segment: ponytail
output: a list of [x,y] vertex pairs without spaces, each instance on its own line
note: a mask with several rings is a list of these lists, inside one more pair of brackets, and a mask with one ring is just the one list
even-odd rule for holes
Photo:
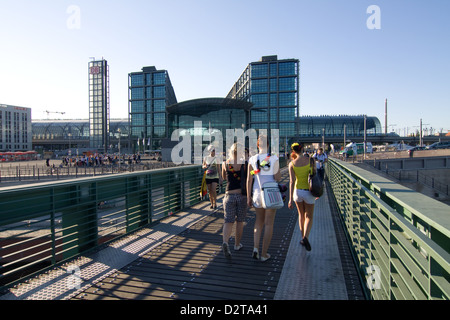
[[301,152],[303,147],[301,144],[297,143],[293,143],[291,146],[292,151],[291,156],[292,160],[295,160]]

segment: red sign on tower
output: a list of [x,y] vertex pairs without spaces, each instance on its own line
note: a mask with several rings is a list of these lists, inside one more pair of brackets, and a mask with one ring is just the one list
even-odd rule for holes
[[99,74],[100,72],[100,67],[98,66],[92,66],[94,67],[90,67],[90,74]]

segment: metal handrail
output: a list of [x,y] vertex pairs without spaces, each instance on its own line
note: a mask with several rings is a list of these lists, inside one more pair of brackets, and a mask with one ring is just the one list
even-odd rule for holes
[[36,273],[55,266],[86,252],[97,248],[145,226],[200,202],[200,189],[203,171],[199,165],[185,166],[103,176],[82,178],[69,180],[0,188],[0,289],[4,289]]
[[[447,206],[388,180],[340,160],[330,159],[326,171],[346,234],[361,277],[366,280],[366,294],[373,299],[450,299],[450,272],[449,233],[448,224],[450,220]],[[420,197],[421,208],[413,208],[413,200]],[[406,203],[409,196],[410,204]]]

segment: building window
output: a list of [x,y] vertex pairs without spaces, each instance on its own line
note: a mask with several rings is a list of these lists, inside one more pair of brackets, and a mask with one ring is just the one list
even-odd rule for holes
[[270,95],[270,105],[271,107],[278,106],[278,101],[277,96],[279,96],[275,93],[271,94]]
[[251,76],[252,80],[254,78],[268,77],[268,65],[266,64],[253,64],[251,67]]
[[141,112],[145,112],[144,107],[144,101],[142,100],[138,101],[132,101],[131,104],[131,112],[134,113]]
[[166,128],[164,127],[154,127],[153,134],[154,137],[159,138],[164,138],[165,136]]
[[267,107],[268,103],[268,99],[267,94],[253,94],[255,95],[251,95],[251,102],[254,104],[254,108],[265,107]]
[[295,77],[288,77],[286,78],[279,78],[278,83],[279,87],[279,91],[295,91],[297,87],[297,78]]
[[150,87],[146,87],[146,99],[152,99],[153,97],[153,91],[151,85]]
[[280,62],[279,65],[278,75],[280,76],[284,76],[297,75],[297,66],[296,62]]
[[152,85],[152,74],[145,74],[146,80],[146,85],[148,86]]
[[154,117],[153,122],[154,125],[165,125],[166,115],[165,113],[154,113]]
[[144,84],[144,76],[141,74],[137,74],[135,75],[131,75],[131,86],[135,87],[136,86],[143,86]]
[[140,99],[144,99],[144,88],[132,88],[131,91],[131,99],[134,100]]
[[273,77],[277,76],[277,63],[270,63],[270,76]]
[[157,73],[153,73],[153,85],[164,85],[165,83],[165,73],[161,72]]
[[264,108],[260,109],[256,109],[254,107],[251,111],[251,122],[267,122],[268,120],[268,109]]
[[295,123],[280,123],[279,126],[280,131],[279,132],[280,136],[283,137],[294,136],[295,134]]
[[257,93],[263,92],[267,92],[268,90],[268,83],[267,79],[260,79],[258,80],[253,80],[251,84],[251,88],[252,92]]
[[270,90],[271,92],[275,92],[279,89],[278,88],[277,78],[271,78],[270,81]]
[[276,108],[272,108],[271,110],[270,108],[270,122],[277,122],[278,118],[277,116],[277,112],[278,112]]
[[131,122],[132,126],[143,126],[144,124],[144,114],[132,114],[131,117]]
[[282,106],[295,106],[296,104],[296,93],[294,92],[290,93],[279,93],[279,105]]
[[165,112],[165,106],[166,108],[165,101],[165,100],[160,99],[158,100],[153,100],[153,111],[156,112]]
[[136,137],[140,137],[144,135],[144,127],[137,127],[133,126],[132,129],[132,136]]
[[164,98],[165,96],[165,86],[157,86],[153,87],[153,98]]
[[295,108],[279,108],[279,121],[293,121],[295,118]]

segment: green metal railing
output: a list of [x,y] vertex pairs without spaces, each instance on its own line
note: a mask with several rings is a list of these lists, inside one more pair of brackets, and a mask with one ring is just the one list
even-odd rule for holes
[[31,274],[53,266],[95,248],[188,207],[200,202],[200,188],[202,177],[202,167],[193,165],[167,169],[162,169],[89,178],[0,189],[0,289],[10,285]]
[[367,297],[373,299],[421,299],[449,299],[450,295],[450,213],[449,206],[399,185],[378,175],[339,160],[330,159],[327,166],[327,174],[342,221],[361,277],[365,285]]

